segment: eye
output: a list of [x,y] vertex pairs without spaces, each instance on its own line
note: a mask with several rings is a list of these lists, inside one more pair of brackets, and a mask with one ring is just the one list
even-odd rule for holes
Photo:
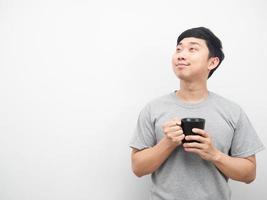
[[176,52],[181,52],[181,48],[176,48]]
[[194,52],[198,50],[197,49],[193,47],[192,46],[189,50],[190,52]]

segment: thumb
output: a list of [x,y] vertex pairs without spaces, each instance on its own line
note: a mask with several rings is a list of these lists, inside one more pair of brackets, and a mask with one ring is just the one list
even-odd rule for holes
[[181,121],[180,118],[176,117],[174,117],[173,120],[173,122],[174,120],[177,125],[181,125]]

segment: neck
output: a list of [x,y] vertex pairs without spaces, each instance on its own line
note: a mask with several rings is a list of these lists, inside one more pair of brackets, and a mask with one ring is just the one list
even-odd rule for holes
[[180,80],[180,90],[176,92],[176,95],[182,100],[186,102],[194,103],[199,102],[203,100],[208,97],[207,81],[201,82],[190,82]]

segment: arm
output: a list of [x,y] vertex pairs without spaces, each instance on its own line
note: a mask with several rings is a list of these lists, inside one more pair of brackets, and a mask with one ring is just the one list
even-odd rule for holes
[[211,161],[224,175],[234,180],[235,180],[247,183],[251,183],[255,179],[256,175],[256,160],[255,156],[251,156],[246,158],[231,157],[221,152],[213,146],[211,138],[208,133],[203,130],[199,129],[193,129],[193,131],[199,135],[186,136],[185,140],[196,140],[200,143],[184,143],[185,152],[186,151],[198,154],[202,158],[206,160]]
[[136,149],[133,149],[132,154],[132,168],[135,175],[139,177],[152,173],[159,168],[162,164],[169,156],[175,148],[175,147],[177,147],[172,144],[170,144],[167,138],[163,138],[158,144],[153,147],[145,149],[140,151]]
[[135,175],[139,177],[152,173],[158,169],[160,167],[173,151],[176,147],[180,145],[182,140],[183,140],[184,136],[182,132],[180,125],[179,127],[180,121],[174,121],[174,120],[167,123],[163,126],[163,130],[165,134],[165,135],[161,141],[156,145],[150,148],[149,148],[142,150],[133,149],[131,159],[132,157],[132,169]]
[[255,155],[245,158],[231,157],[227,155],[220,152],[218,152],[218,156],[217,157],[213,162],[218,169],[228,177],[234,180],[244,182],[248,184],[255,180],[256,176],[256,160]]

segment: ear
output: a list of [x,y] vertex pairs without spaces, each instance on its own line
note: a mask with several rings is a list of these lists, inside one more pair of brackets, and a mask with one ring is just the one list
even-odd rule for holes
[[220,61],[218,57],[211,57],[210,60],[210,61],[208,68],[209,72],[210,71],[218,66],[218,65]]

